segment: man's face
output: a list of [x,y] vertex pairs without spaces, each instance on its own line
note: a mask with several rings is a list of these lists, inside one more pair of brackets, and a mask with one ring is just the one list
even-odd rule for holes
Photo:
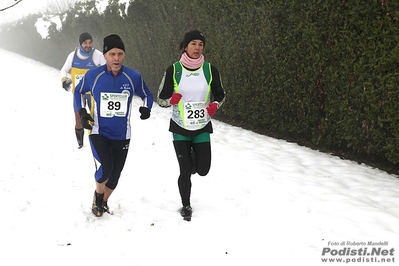
[[88,39],[89,40],[84,41],[81,45],[84,51],[88,53],[91,51],[93,45],[92,44],[92,40]]
[[110,50],[105,54],[104,53],[104,57],[106,61],[107,69],[108,71],[112,71],[114,74],[118,73],[121,69],[122,65],[124,61],[125,53],[122,49],[116,48],[114,48]]

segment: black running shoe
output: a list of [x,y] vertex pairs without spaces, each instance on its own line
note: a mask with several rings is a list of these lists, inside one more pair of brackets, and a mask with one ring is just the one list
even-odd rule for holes
[[93,213],[96,217],[100,217],[102,216],[104,212],[103,203],[104,194],[99,194],[96,192],[95,191],[94,195],[92,207],[92,211]]
[[185,219],[183,220],[190,221],[191,221],[192,214],[193,210],[192,210],[191,206],[184,206],[181,210],[180,215],[181,213],[181,216]]
[[107,204],[107,201],[104,201],[103,204],[103,209],[104,213],[107,212],[105,213],[111,214],[111,213]]

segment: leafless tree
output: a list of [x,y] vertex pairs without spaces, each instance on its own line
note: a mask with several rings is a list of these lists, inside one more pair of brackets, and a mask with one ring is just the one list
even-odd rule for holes
[[76,5],[76,3],[81,2],[86,2],[86,0],[47,0],[47,11],[54,13],[64,12],[65,11]]
[[4,11],[10,8],[11,8],[19,3],[23,1],[24,0],[13,0],[17,3],[15,3],[7,7],[3,8],[0,9],[0,11]]

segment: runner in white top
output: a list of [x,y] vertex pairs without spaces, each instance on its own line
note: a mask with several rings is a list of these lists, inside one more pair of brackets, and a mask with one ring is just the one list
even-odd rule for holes
[[197,173],[202,176],[207,175],[210,169],[211,163],[211,154],[210,135],[213,131],[211,119],[224,102],[225,98],[225,93],[221,81],[218,69],[209,63],[205,61],[202,53],[205,45],[205,37],[203,33],[197,30],[193,30],[186,33],[183,40],[180,44],[180,48],[182,52],[180,60],[167,68],[159,88],[157,102],[162,107],[168,107],[172,106],[172,115],[169,130],[173,135],[173,142],[180,169],[180,174],[178,180],[179,190],[183,206],[181,210],[181,214],[187,221],[191,220],[192,210],[190,199],[191,191],[191,175]]
[[[75,48],[68,56],[61,70],[61,78],[62,86],[66,91],[70,91],[74,94],[75,87],[83,77],[86,72],[90,69],[96,68],[106,63],[104,56],[99,50],[93,48],[93,41],[92,37],[89,33],[85,32],[79,36],[79,47]],[[84,130],[80,122],[79,114],[75,111],[75,132],[79,148],[83,147]],[[90,94],[85,94],[87,95],[82,96],[82,100],[90,109],[91,105]]]

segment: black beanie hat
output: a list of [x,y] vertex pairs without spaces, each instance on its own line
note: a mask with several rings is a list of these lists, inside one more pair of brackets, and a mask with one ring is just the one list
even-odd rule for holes
[[186,48],[191,41],[197,39],[202,41],[205,47],[205,37],[203,33],[201,31],[197,30],[193,30],[188,32],[184,35],[183,43],[183,47]]
[[122,40],[119,36],[115,34],[112,34],[104,38],[103,53],[104,54],[108,52],[110,50],[114,48],[118,48],[123,50],[124,52],[125,50],[124,44]]
[[87,39],[93,40],[91,35],[89,33],[85,32],[81,34],[79,38],[79,44],[81,45],[84,41],[89,40]]

